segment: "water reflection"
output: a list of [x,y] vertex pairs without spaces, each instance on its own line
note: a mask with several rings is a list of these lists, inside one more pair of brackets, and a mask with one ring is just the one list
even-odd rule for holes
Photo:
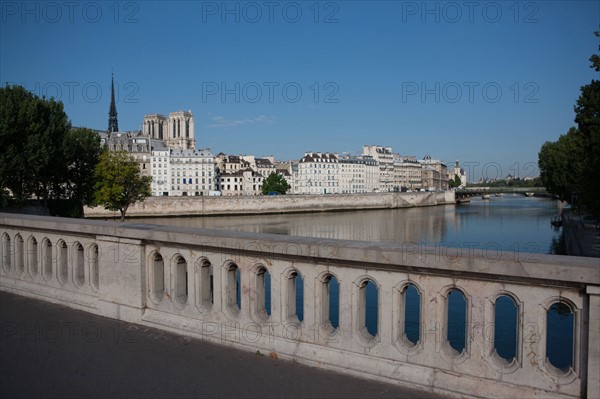
[[552,217],[559,214],[558,201],[544,198],[526,197],[520,194],[493,197],[489,200],[474,198],[467,204],[404,209],[277,215],[258,215],[215,217],[185,217],[132,219],[135,224],[139,222],[242,231],[300,236],[380,242],[409,243],[542,253],[560,253],[560,245],[553,242],[560,240],[560,232],[552,229],[550,222]]

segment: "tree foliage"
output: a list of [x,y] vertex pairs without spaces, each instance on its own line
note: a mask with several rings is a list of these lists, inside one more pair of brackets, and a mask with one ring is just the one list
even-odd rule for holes
[[99,160],[102,149],[99,135],[89,129],[83,128],[76,128],[69,131],[66,137],[63,147],[66,161],[63,165],[66,178],[66,182],[65,189],[70,198],[79,200],[86,205],[94,203],[94,190],[95,186],[94,173]]
[[41,98],[19,86],[7,86],[0,88],[0,190],[2,194],[1,206],[6,206],[10,198],[19,204],[34,195],[44,200],[55,199],[71,199],[84,203],[89,201],[94,168],[101,148],[98,135],[87,129],[71,129],[71,124],[63,108],[63,104],[52,99]]
[[95,170],[95,204],[103,206],[109,210],[116,211],[120,211],[121,217],[121,221],[124,221],[126,212],[130,205],[143,200],[151,195],[151,177],[142,175],[138,164],[133,157],[129,156],[126,152],[104,152],[100,154],[100,158]]
[[265,195],[271,193],[285,194],[292,187],[288,183],[284,176],[278,173],[273,172],[263,181],[262,188],[262,193]]
[[56,187],[60,184],[61,178],[59,170],[63,161],[62,146],[65,136],[70,129],[70,123],[64,111],[62,102],[57,102],[53,99],[40,98],[20,86],[7,86],[0,89],[0,151],[0,183],[2,187],[10,190],[14,199],[21,203],[33,194],[46,200],[51,196],[57,197]]
[[453,179],[449,179],[448,183],[449,183],[450,188],[456,188],[460,186],[461,186],[462,182],[460,178],[457,174],[455,174]]
[[563,200],[571,201],[573,196],[582,189],[581,183],[575,176],[579,176],[583,167],[581,158],[583,150],[579,133],[575,127],[571,127],[566,135],[561,135],[558,141],[554,142],[547,142],[543,144],[540,150],[538,158],[538,165],[541,172],[540,177],[544,185],[548,191],[559,196]]
[[[600,180],[597,176],[600,166],[600,81],[592,80],[590,84],[581,87],[581,93],[574,107],[576,127],[571,128],[567,134],[560,137],[558,141],[545,143],[540,150],[538,161],[542,180],[548,191],[559,195],[564,199],[570,201],[576,197],[577,205],[596,215],[600,215]],[[600,55],[594,54],[590,59],[593,70],[600,71]],[[600,32],[596,32],[595,36],[600,36]]]

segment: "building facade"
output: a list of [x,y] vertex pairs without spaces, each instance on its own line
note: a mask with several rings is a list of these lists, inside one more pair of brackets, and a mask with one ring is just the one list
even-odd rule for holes
[[408,190],[418,190],[422,188],[422,166],[417,160],[415,156],[402,156],[399,154],[394,154],[394,175],[395,187],[398,187],[401,191]]
[[143,131],[146,136],[156,139],[163,140],[168,147],[190,150],[194,150],[196,145],[195,132],[194,117],[191,111],[178,111],[169,113],[168,118],[160,114],[149,114],[144,116],[143,125]]
[[217,189],[221,192],[223,196],[254,195],[258,195],[262,194],[262,185],[264,178],[261,174],[249,168],[239,170],[232,172],[219,174],[217,182]]
[[[448,190],[448,178],[447,167],[442,161],[433,159],[428,155],[426,155],[423,159],[418,161],[422,167],[422,182],[423,188],[430,190]],[[437,172],[432,174],[431,170]]]
[[391,147],[387,147],[372,145],[364,145],[362,154],[365,155],[370,156],[379,164],[379,191],[385,192],[394,191],[394,162],[392,149]]
[[456,179],[455,178],[455,176],[458,176],[461,182],[460,186],[458,187],[466,187],[467,185],[467,176],[465,170],[461,168],[460,164],[458,160],[456,160],[453,168],[448,168],[447,173],[447,177],[448,181]]
[[363,156],[357,156],[345,155],[339,157],[339,171],[340,193],[369,193],[377,191],[380,187],[379,180],[379,167],[377,162],[372,157],[367,155]]
[[214,157],[209,149],[190,150],[174,148],[168,148],[166,146],[152,150],[152,194],[156,196],[192,196],[209,195],[216,187],[216,176],[214,162]]
[[335,194],[341,192],[339,178],[340,168],[338,155],[332,153],[308,152],[303,155],[305,156],[298,162],[298,172],[295,187],[297,194]]

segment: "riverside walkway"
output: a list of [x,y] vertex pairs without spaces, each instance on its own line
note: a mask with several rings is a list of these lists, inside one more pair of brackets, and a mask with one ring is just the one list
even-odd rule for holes
[[109,397],[178,398],[192,397],[235,398],[442,398],[442,396],[383,383],[364,380],[269,357],[187,338],[155,329],[122,322],[57,305],[0,291],[0,398],[66,397],[105,398]]
[[[600,226],[597,221],[590,218],[586,219],[579,215],[575,215],[570,212],[564,212],[562,216],[564,233],[566,237],[566,247],[568,255],[591,257],[600,258]],[[600,267],[600,260],[598,263]]]

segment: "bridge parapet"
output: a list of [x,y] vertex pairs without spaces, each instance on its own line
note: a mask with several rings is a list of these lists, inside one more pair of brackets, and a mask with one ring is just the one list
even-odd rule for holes
[[[479,250],[421,246],[416,244],[387,244],[185,228],[2,214],[0,218],[0,288],[118,319],[159,328],[249,350],[271,353],[301,362],[366,377],[458,396],[489,397],[600,397],[600,270],[597,259],[519,253],[491,253]],[[573,328],[571,365],[559,370],[547,357],[549,314],[559,304],[569,311]],[[516,306],[514,354],[509,360],[498,353],[497,309],[500,298],[509,298]],[[450,301],[462,296],[464,303],[464,319],[457,320],[448,310]],[[417,327],[410,322],[406,312],[411,305],[418,315]],[[331,293],[339,289],[337,316]],[[376,306],[370,308],[369,297],[374,291]],[[455,340],[455,330],[465,337]],[[375,330],[368,325],[375,318]]]

